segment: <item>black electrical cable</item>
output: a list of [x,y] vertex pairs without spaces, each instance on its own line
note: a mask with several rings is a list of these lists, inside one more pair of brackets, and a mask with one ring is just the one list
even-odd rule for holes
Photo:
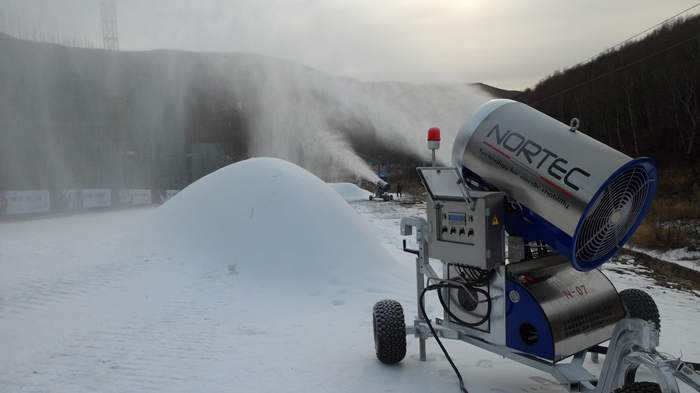
[[469,393],[467,389],[465,388],[462,376],[457,368],[448,352],[445,348],[426,313],[424,303],[424,297],[426,292],[432,290],[438,290],[448,286],[459,288],[459,286],[441,283],[429,285],[424,288],[420,295],[420,304],[419,304],[423,317],[427,324],[432,334],[442,351],[445,357],[454,371],[459,381],[460,390],[464,393]]
[[468,285],[474,286],[478,286],[482,287],[487,285],[489,281],[489,271],[470,266],[457,265],[456,269],[462,278],[466,281]]
[[[465,387],[463,378],[429,319],[426,312],[424,302],[425,293],[433,290],[437,290],[439,300],[444,310],[453,321],[464,326],[474,327],[484,324],[490,317],[492,303],[488,292],[480,287],[486,286],[490,278],[490,271],[468,266],[457,265],[456,268],[464,282],[458,280],[446,279],[437,279],[438,283],[426,286],[420,294],[419,303],[421,313],[432,334],[442,351],[445,357],[454,371],[459,381],[460,390],[464,393],[469,393]],[[467,322],[462,320],[451,312],[442,295],[441,289],[449,289],[464,290],[471,296],[470,289],[477,293],[481,293],[485,297],[487,304],[487,309],[485,315],[481,320],[474,322]],[[477,294],[474,302],[479,302]]]
[[469,273],[473,280],[469,284],[480,286],[485,286],[489,283],[490,279],[490,273],[489,271],[470,266],[466,266],[465,268]]
[[[438,291],[438,297],[441,304],[448,316],[454,320],[458,324],[463,325],[469,327],[474,327],[479,326],[485,323],[490,317],[491,310],[492,304],[488,292],[480,288],[471,287],[473,290],[484,295],[487,300],[487,310],[483,317],[479,320],[474,322],[468,322],[461,319],[455,315],[451,312],[449,307],[444,300],[441,291]],[[467,290],[463,287],[454,285],[449,288],[462,289]],[[474,300],[478,303],[478,298]]]
[[[469,327],[475,327],[480,326],[490,319],[492,304],[490,296],[488,292],[480,287],[486,286],[490,279],[490,272],[485,270],[470,266],[457,265],[456,269],[460,274],[461,278],[466,282],[462,282],[455,280],[441,280],[440,283],[445,284],[452,284],[455,289],[464,290],[467,295],[473,298],[474,303],[479,303],[478,294],[482,294],[487,304],[487,309],[482,319],[474,322],[468,322],[461,319],[451,312],[442,295],[442,291],[438,291],[438,298],[446,314],[454,320],[458,324]],[[476,293],[475,297],[472,293]]]

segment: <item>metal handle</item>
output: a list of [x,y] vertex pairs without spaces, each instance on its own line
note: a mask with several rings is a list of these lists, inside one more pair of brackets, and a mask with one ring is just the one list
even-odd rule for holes
[[463,197],[469,206],[470,210],[475,212],[476,207],[476,203],[469,190],[459,170],[456,170],[458,174],[458,179],[457,183],[461,192]]
[[417,250],[410,249],[406,247],[406,241],[407,240],[403,239],[403,251],[409,253],[417,255],[419,255],[419,251]]
[[570,130],[571,132],[575,132],[578,130],[580,123],[579,119],[575,117],[571,119],[570,124]]

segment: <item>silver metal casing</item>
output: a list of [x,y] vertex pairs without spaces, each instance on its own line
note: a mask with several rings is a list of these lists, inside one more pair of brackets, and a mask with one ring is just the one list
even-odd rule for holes
[[[507,320],[508,345],[513,348],[555,361],[555,362],[605,341],[610,338],[617,322],[624,318],[624,311],[616,289],[605,275],[597,269],[581,272],[572,268],[565,257],[557,255],[510,265],[507,273],[516,280],[507,285],[509,293],[507,309],[509,310]],[[523,336],[523,328],[527,324],[537,331],[539,342],[528,342]],[[524,281],[521,277],[528,277]]]
[[644,217],[655,192],[656,170],[650,159],[634,159],[536,110],[515,100],[491,100],[481,107],[459,131],[453,147],[453,164],[464,171],[463,176],[468,180],[503,191],[523,208],[523,214],[533,226],[514,234],[535,240],[544,240],[571,259],[573,266],[580,270],[589,270],[598,266],[614,254],[631,235]]

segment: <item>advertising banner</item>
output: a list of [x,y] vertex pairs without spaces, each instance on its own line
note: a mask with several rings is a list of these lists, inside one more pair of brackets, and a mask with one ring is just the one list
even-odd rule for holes
[[32,214],[41,213],[45,213],[49,212],[51,208],[50,199],[50,192],[41,190],[34,190],[30,191],[0,191],[0,215],[7,215]]
[[81,208],[81,191],[77,189],[69,189],[65,190],[59,190],[54,192],[52,196],[53,198],[51,202],[52,210],[56,212],[60,212],[71,211],[77,210]]
[[81,191],[82,207],[86,209],[95,208],[106,208],[112,206],[111,189],[85,189]]
[[119,205],[124,206],[134,206],[147,205],[152,203],[151,193],[151,189],[126,189],[124,190],[118,190],[117,194],[118,200]]
[[152,203],[152,194],[150,189],[130,189],[131,195],[131,204],[134,206],[144,205],[148,205]]

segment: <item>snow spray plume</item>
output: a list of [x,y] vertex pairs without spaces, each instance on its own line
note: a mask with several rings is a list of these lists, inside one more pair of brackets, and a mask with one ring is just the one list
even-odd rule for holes
[[[301,76],[305,73],[302,67],[284,62],[259,57],[259,62],[253,75],[255,92],[246,96],[252,99],[250,109],[252,141],[250,148],[254,156],[271,156],[285,159],[302,166],[327,180],[336,180],[349,173],[374,183],[379,179],[364,160],[357,155],[347,141],[345,136],[332,127],[327,120],[329,114],[323,104],[325,97],[317,95],[313,88],[311,78]],[[250,80],[250,75],[238,75]]]
[[[425,133],[429,127],[439,125],[444,131],[446,146],[450,146],[460,126],[473,111],[490,97],[476,89],[465,85],[448,86],[440,85],[418,85],[406,83],[390,83],[362,82],[348,78],[334,77],[313,69],[284,61],[260,56],[249,56],[247,60],[240,63],[233,78],[237,87],[248,86],[245,96],[249,98],[246,109],[251,119],[251,151],[253,155],[279,157],[298,164],[328,180],[336,180],[349,173],[376,184],[378,178],[363,159],[359,157],[347,141],[365,139],[428,160],[429,153],[425,146]],[[440,159],[449,164],[450,149],[442,149]],[[224,60],[220,66],[229,68]]]

